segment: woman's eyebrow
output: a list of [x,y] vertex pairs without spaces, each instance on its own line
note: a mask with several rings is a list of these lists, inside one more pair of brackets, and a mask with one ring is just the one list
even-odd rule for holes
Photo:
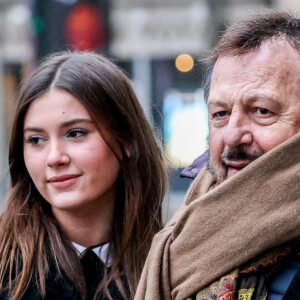
[[92,123],[94,122],[90,119],[82,118],[76,118],[71,120],[70,120],[62,123],[59,127],[62,128],[69,127],[78,123]]
[[41,128],[36,127],[32,127],[28,126],[29,127],[24,128],[23,132],[25,133],[29,131],[30,131],[41,133],[45,131]]
[[[76,124],[81,123],[93,123],[93,121],[89,119],[83,118],[77,118],[64,122],[59,125],[59,128],[64,128],[69,127]],[[29,127],[24,128],[23,132],[25,133],[29,131],[40,133],[44,132],[44,129],[39,127],[27,126]]]

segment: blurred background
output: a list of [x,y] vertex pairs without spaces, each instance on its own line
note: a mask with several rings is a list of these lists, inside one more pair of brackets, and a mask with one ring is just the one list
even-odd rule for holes
[[300,9],[300,0],[137,0],[0,0],[0,176],[0,210],[3,209],[9,185],[7,154],[10,129],[16,103],[15,97],[20,81],[30,74],[40,60],[49,53],[67,49],[92,50],[99,52],[113,59],[126,73],[130,77],[147,117],[160,141],[169,165],[169,174],[170,188],[164,204],[164,216],[166,221],[183,202],[185,193],[192,180],[179,178],[180,172],[207,149],[207,115],[202,86],[203,67],[200,61],[216,43],[227,26],[246,15],[272,8],[293,11]]

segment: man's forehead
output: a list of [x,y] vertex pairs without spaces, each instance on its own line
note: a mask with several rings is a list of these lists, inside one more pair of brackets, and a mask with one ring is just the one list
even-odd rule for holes
[[221,56],[217,61],[213,70],[211,86],[211,93],[215,90],[219,90],[222,85],[226,88],[230,88],[230,86],[240,82],[247,84],[252,84],[255,89],[255,83],[260,83],[260,81],[271,81],[274,87],[281,85],[298,84],[299,88],[300,76],[300,55],[287,41],[281,40],[277,41],[266,41],[258,48],[246,54],[235,56]]
[[280,66],[279,60],[284,60],[286,63],[294,65],[296,61],[300,61],[300,57],[299,52],[292,47],[287,41],[283,40],[272,40],[264,42],[259,48],[251,50],[251,51],[245,54],[230,56],[225,55],[220,57],[217,61],[215,67],[222,66],[229,68],[234,67],[237,63],[241,66],[248,66],[249,64],[253,66],[257,65],[258,66],[264,63],[268,62],[272,66]]

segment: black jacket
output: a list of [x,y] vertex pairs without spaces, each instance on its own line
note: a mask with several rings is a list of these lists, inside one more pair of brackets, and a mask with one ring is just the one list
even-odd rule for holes
[[[52,265],[50,266],[50,270],[48,278],[46,278],[46,296],[44,299],[38,292],[34,279],[30,284],[27,290],[21,300],[45,300],[43,299],[52,300],[80,300],[80,295],[76,290],[73,282],[65,275],[63,275],[58,279],[57,273],[57,269]],[[125,300],[114,283],[109,285],[109,291],[111,295],[114,300]],[[93,281],[96,282],[97,280],[97,284],[92,283],[92,288],[88,291],[88,296],[87,300],[92,300],[95,290],[90,290],[95,289],[101,279],[100,276]],[[4,291],[0,296],[0,300],[10,300],[9,291]],[[104,296],[98,299],[107,300],[107,297]],[[102,274],[99,275],[102,276]]]

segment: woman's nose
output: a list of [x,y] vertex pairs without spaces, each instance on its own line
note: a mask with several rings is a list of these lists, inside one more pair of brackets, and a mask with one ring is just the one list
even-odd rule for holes
[[49,149],[47,160],[47,165],[48,167],[52,167],[61,166],[69,164],[70,160],[70,157],[68,153],[67,149],[64,145],[63,142],[56,141],[51,143],[50,142]]

